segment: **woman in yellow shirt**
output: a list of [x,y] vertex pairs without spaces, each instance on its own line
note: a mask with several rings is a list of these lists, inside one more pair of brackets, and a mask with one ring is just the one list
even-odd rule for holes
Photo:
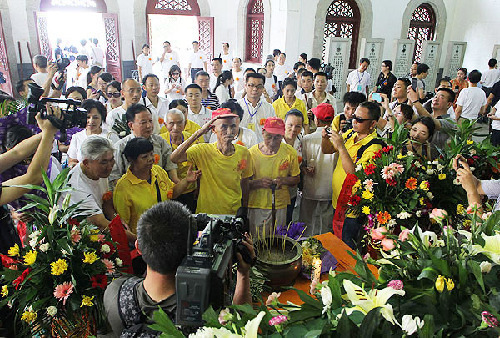
[[305,133],[309,133],[309,122],[305,102],[295,96],[295,93],[297,89],[297,84],[295,80],[287,78],[283,82],[283,96],[272,103],[276,116],[284,120],[287,112],[293,109],[299,110],[303,115],[303,125]]
[[113,194],[113,201],[115,209],[120,216],[123,222],[128,225],[132,233],[136,234],[137,222],[142,213],[148,209],[156,203],[178,197],[182,193],[184,192],[189,184],[196,181],[201,172],[188,169],[186,177],[181,180],[178,184],[174,184],[169,178],[167,173],[159,166],[154,164],[155,160],[153,153],[153,146],[151,142],[144,138],[139,137],[130,140],[127,144],[123,152],[130,164],[126,174],[123,175],[118,181]]

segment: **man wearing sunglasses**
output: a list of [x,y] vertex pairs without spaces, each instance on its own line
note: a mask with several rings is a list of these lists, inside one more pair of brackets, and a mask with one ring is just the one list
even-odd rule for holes
[[[338,160],[333,173],[332,180],[332,204],[334,209],[338,208],[345,211],[345,204],[341,195],[344,182],[348,174],[354,174],[356,166],[360,165],[364,165],[370,161],[375,153],[382,148],[382,144],[381,140],[377,139],[376,128],[377,121],[380,117],[380,109],[377,103],[367,101],[360,104],[353,115],[353,129],[341,134],[334,131],[329,132],[325,128],[322,132],[322,140],[321,147],[324,154],[329,154],[338,153]],[[362,224],[353,214],[347,214],[343,222],[342,235],[342,240],[349,246],[354,249],[356,245],[356,240]]]

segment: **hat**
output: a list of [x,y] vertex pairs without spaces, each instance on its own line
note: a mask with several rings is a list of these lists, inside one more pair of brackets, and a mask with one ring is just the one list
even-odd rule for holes
[[264,124],[263,129],[270,133],[274,134],[285,135],[285,126],[284,122],[281,118],[275,117],[270,117],[268,118],[267,118]]
[[212,118],[218,117],[219,118],[227,118],[238,117],[238,115],[232,113],[230,109],[228,108],[220,108],[212,112]]
[[332,105],[327,103],[322,103],[317,106],[318,107],[312,108],[312,111],[316,117],[320,120],[325,121],[332,121],[334,117],[334,109]]

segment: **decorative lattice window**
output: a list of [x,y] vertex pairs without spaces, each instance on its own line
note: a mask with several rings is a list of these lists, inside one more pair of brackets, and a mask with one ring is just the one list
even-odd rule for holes
[[262,63],[262,52],[264,25],[264,9],[262,0],[250,0],[247,6],[247,15],[246,38],[246,56],[245,60],[248,62]]
[[196,0],[148,0],[147,5],[147,14],[156,14],[179,15],[185,15],[200,16],[200,11],[199,6]]
[[360,26],[360,11],[354,0],[334,0],[330,5],[327,11],[324,29],[323,50],[323,58],[325,54],[326,39],[329,37],[334,37],[351,38],[352,40],[349,67],[352,68],[356,68],[358,38]]
[[415,10],[412,15],[408,32],[408,39],[415,40],[415,48],[414,53],[413,60],[419,63],[421,59],[423,42],[426,40],[434,40],[435,36],[436,18],[434,11],[430,5],[426,3],[419,5]]
[[40,11],[59,10],[75,10],[75,9],[87,11],[99,12],[103,13],[107,12],[107,8],[105,2],[102,0],[42,0],[40,4]]

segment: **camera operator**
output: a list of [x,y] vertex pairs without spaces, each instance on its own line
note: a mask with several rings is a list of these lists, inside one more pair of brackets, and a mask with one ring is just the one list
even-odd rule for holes
[[[164,201],[153,206],[142,215],[138,222],[136,246],[147,265],[147,273],[145,278],[129,277],[122,277],[113,281],[107,288],[104,295],[104,304],[108,320],[115,336],[127,333],[149,333],[153,331],[146,326],[152,322],[148,319],[160,306],[173,321],[177,307],[176,300],[175,276],[178,266],[182,263],[187,251],[188,229],[190,225],[190,211],[179,202],[171,201]],[[233,304],[240,304],[251,303],[249,270],[251,266],[244,262],[241,255],[237,253],[238,260],[237,279],[233,300]],[[123,323],[124,313],[135,310],[142,314],[135,322]],[[251,258],[255,257],[252,241],[246,233],[242,243],[250,252]],[[135,301],[131,302],[125,296],[123,291],[129,285],[134,289]]]
[[486,195],[490,198],[496,198],[497,200],[492,211],[500,210],[500,180],[478,180],[473,174],[466,160],[462,155],[458,155],[453,162],[453,169],[457,171],[457,179],[467,193],[467,197],[469,205],[473,205],[476,204],[480,213],[482,213],[482,200],[481,195]]

